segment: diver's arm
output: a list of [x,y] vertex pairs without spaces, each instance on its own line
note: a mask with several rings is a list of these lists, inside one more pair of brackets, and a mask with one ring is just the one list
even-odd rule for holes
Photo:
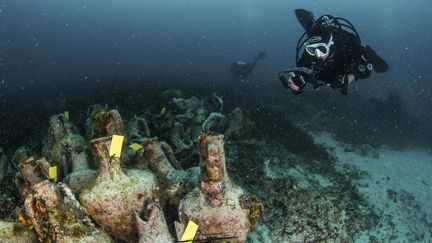
[[[287,82],[288,87],[290,88],[293,93],[297,95],[298,94],[302,93],[303,88],[305,87],[306,83],[310,81],[312,77],[308,74],[304,72],[300,72],[296,73],[292,71],[289,75],[289,78]],[[299,68],[303,68],[310,69],[312,65],[312,60],[310,56],[305,52],[304,51],[298,62],[296,66]],[[301,76],[303,81],[299,83],[299,78],[297,75]]]
[[298,67],[302,67],[311,68],[312,64],[312,60],[310,56],[310,55],[307,54],[305,50],[296,65]]
[[295,95],[302,93],[304,88],[307,84],[307,83],[311,83],[314,87],[314,88],[318,88],[318,84],[314,78],[313,79],[313,74],[311,74],[312,70],[309,69],[304,67],[299,67],[301,68],[295,68],[290,71],[289,70],[283,71],[279,73],[279,78],[286,89],[290,89]]
[[[303,92],[302,89],[305,87],[306,83],[313,79],[313,76],[311,68],[311,60],[304,52],[300,60],[296,64],[296,68],[285,70],[279,72],[279,78],[285,88],[290,90],[293,93],[297,95]],[[314,82],[311,83],[314,84]]]

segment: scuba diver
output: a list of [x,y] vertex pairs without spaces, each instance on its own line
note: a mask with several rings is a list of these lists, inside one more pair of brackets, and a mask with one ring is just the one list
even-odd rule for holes
[[[295,14],[300,23],[305,30],[305,32],[300,38],[297,44],[296,55],[296,68],[284,70],[279,73],[279,78],[285,88],[290,90],[295,94],[299,94],[303,92],[305,87],[310,83],[315,91],[322,86],[326,86],[340,90],[343,95],[347,95],[347,88],[350,83],[359,79],[365,79],[369,77],[372,71],[379,73],[386,72],[389,68],[388,64],[380,57],[376,53],[369,45],[362,46],[360,37],[352,24],[347,20],[343,18],[324,15],[315,20],[312,13],[303,9],[296,9]],[[303,46],[305,48],[300,58],[299,53]]]
[[258,60],[262,59],[266,56],[265,52],[260,52],[252,62],[245,63],[240,61],[234,62],[233,61],[230,69],[231,75],[232,73],[233,78],[237,79],[240,78],[246,78],[254,69]]

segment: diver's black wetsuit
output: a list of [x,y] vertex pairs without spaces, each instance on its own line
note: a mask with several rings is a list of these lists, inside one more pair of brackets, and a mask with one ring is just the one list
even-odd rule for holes
[[[371,74],[371,70],[367,68],[369,59],[365,47],[361,46],[360,40],[353,34],[346,31],[334,28],[331,32],[335,40],[334,50],[330,56],[324,61],[310,55],[305,50],[303,53],[297,65],[299,67],[305,67],[313,69],[315,79],[326,83],[335,88],[342,88],[345,83],[343,79],[349,74],[354,74],[355,79],[367,79]],[[311,79],[308,81],[314,83]]]
[[[378,73],[386,72],[389,68],[388,64],[380,57],[376,53],[370,46],[362,46],[360,38],[353,25],[347,20],[340,17],[335,17],[328,15],[324,15],[315,20],[312,12],[302,9],[296,9],[295,13],[305,32],[299,40],[297,45],[296,56],[296,68],[284,70],[279,73],[279,78],[285,88],[289,89],[295,94],[302,93],[307,83],[312,84],[315,89],[323,85],[341,89],[342,94],[347,94],[347,86],[352,77],[348,78],[350,74],[354,75],[355,80],[368,78],[371,74],[372,70]],[[299,58],[299,52],[304,45],[305,49]]]

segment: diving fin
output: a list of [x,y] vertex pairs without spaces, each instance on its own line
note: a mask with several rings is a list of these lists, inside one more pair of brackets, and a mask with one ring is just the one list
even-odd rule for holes
[[311,29],[315,22],[313,13],[304,9],[295,9],[295,14],[298,20],[302,26],[305,30],[305,31],[309,31]]
[[256,58],[257,60],[260,59],[264,58],[266,55],[266,53],[264,52],[260,52],[257,56]]
[[389,66],[385,60],[376,54],[375,50],[374,50],[368,45],[366,45],[365,50],[366,58],[370,59],[373,65],[373,68],[376,73],[382,73],[386,72],[389,68]]

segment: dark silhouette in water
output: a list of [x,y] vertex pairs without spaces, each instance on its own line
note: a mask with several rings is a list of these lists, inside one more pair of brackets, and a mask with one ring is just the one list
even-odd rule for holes
[[245,62],[238,61],[236,62],[232,62],[232,64],[230,69],[231,75],[232,73],[233,78],[237,79],[240,78],[246,78],[254,69],[258,60],[262,59],[266,56],[265,52],[260,52],[252,62],[245,63]]

